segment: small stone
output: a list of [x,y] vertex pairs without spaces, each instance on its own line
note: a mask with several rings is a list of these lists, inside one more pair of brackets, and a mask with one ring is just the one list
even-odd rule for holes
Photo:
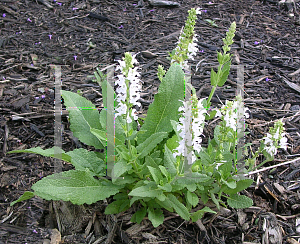
[[290,107],[290,110],[293,111],[299,111],[300,110],[300,106],[298,105],[294,105]]

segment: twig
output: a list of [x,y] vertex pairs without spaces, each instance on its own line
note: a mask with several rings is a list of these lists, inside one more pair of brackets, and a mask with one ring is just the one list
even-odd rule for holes
[[264,168],[254,171],[250,172],[246,174],[243,175],[246,176],[261,172],[274,168],[284,165],[286,165],[297,161],[300,160],[300,156],[299,158],[297,158],[293,160],[285,162],[275,165]]

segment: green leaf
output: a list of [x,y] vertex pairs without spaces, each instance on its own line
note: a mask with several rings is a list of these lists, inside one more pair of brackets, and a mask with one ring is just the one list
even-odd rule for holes
[[159,185],[163,178],[159,170],[157,170],[157,169],[150,166],[147,166],[150,172],[153,179],[157,185]]
[[226,65],[225,63],[222,69],[220,79],[218,83],[218,86],[221,87],[223,86],[227,79],[229,74],[231,62],[227,62]]
[[211,84],[212,86],[216,86],[218,81],[217,78],[217,74],[213,69],[212,67],[211,70]]
[[129,175],[126,175],[120,178],[112,179],[114,185],[118,185],[123,186],[127,184],[133,184],[131,183],[136,182],[137,179]]
[[239,192],[248,188],[253,182],[253,180],[251,179],[245,179],[241,180],[236,183],[236,187],[235,189],[231,189],[229,188],[224,190],[224,193],[231,195],[235,194]]
[[158,166],[163,175],[168,179],[168,183],[170,181],[171,177],[171,176],[165,167],[161,165]]
[[17,203],[22,201],[30,199],[36,195],[32,192],[27,191],[25,192],[24,192],[22,196],[21,196],[16,200],[10,203],[10,206],[12,206]]
[[113,184],[115,180],[123,174],[128,171],[132,169],[132,165],[127,163],[125,160],[121,159],[121,160],[115,163],[113,170],[113,180],[112,178]]
[[173,212],[174,211],[172,202],[167,198],[163,201],[160,201],[157,199],[154,200],[163,208],[169,211],[169,212]]
[[147,155],[156,147],[158,143],[160,143],[166,136],[167,138],[168,133],[164,132],[159,132],[154,134],[153,134],[143,142],[138,145],[137,148],[136,148],[139,154],[139,158],[145,157]]
[[225,162],[219,166],[218,170],[221,174],[224,180],[225,179],[226,179],[231,176],[231,173],[233,169],[233,165],[231,161],[226,161],[228,162]]
[[134,222],[135,222],[139,224],[140,224],[143,219],[146,215],[147,213],[147,209],[143,207],[141,208],[133,214],[131,220],[129,221]]
[[[116,144],[119,141],[120,144],[124,144],[125,140],[125,136],[123,126],[125,124],[125,120],[121,117],[123,116],[119,116],[116,118],[114,118],[116,122],[109,125],[107,125],[107,111],[106,109],[102,109],[100,113],[100,121],[102,128],[105,128],[105,134],[107,130],[108,131],[113,131],[115,132]],[[113,128],[109,128],[110,125]],[[104,136],[106,142],[106,135],[105,137]],[[115,114],[111,115],[114,116],[114,115]],[[115,105],[116,107],[116,104]]]
[[178,141],[178,137],[175,133],[171,138],[168,139],[166,144],[168,148],[172,151],[177,148],[179,144]]
[[172,153],[169,148],[165,145],[164,161],[164,165],[168,172],[170,173],[171,177],[174,177],[177,173],[177,171],[175,167],[176,159],[174,158]]
[[194,207],[196,207],[199,202],[199,199],[197,195],[196,194],[189,191],[187,191],[187,193],[186,197],[188,202]]
[[253,204],[253,203],[252,199],[248,197],[243,195],[239,195],[235,194],[236,195],[231,195],[227,200],[227,202],[230,207],[238,209],[243,208],[247,208],[252,206]]
[[170,183],[165,183],[167,184],[162,185],[164,186],[158,185],[158,188],[162,189],[164,192],[171,192],[172,191],[172,187]]
[[212,120],[215,116],[217,112],[217,110],[213,110],[208,114],[210,115],[206,115],[205,118],[207,120]]
[[218,209],[220,209],[220,205],[218,200],[216,198],[214,194],[214,193],[211,192],[210,195],[211,198],[214,203]]
[[127,161],[130,161],[131,160],[131,156],[129,151],[125,145],[120,145],[116,146],[116,151],[118,152],[118,156],[120,156]]
[[97,149],[103,149],[104,147],[97,137],[90,132],[91,128],[97,129],[101,129],[100,116],[98,110],[91,102],[77,94],[72,92],[66,91],[61,91],[65,106],[69,112],[70,124],[70,128],[74,136],[76,137],[82,142],[90,146],[94,146]]
[[139,187],[136,188],[131,191],[128,195],[132,196],[147,197],[152,197],[152,198],[156,197],[161,194],[162,194],[162,191],[156,188],[156,185],[153,181],[154,185],[150,183],[146,185]]
[[106,164],[99,156],[98,157],[96,152],[88,151],[86,149],[80,148],[81,149],[76,149],[72,151],[65,153],[71,157],[71,162],[75,167],[75,169],[79,170],[83,170],[88,169],[97,176],[105,176],[106,174]]
[[155,228],[162,224],[164,220],[164,218],[163,211],[160,209],[156,209],[154,210],[148,209],[148,217],[150,221],[151,221],[154,228]]
[[128,199],[124,200],[117,200],[111,203],[105,208],[105,212],[103,213],[108,214],[117,214],[121,212],[126,211],[129,207],[130,200]]
[[150,166],[154,168],[159,169],[158,166],[154,160],[151,156],[146,156],[145,159],[145,161],[142,167],[142,171],[141,169],[140,174],[147,175],[149,175],[150,172],[149,171],[148,166]]
[[170,120],[177,121],[179,117],[178,108],[183,105],[180,100],[184,99],[184,90],[185,85],[184,78],[184,74],[180,65],[174,63],[171,66],[162,81],[159,88],[158,93],[154,97],[154,101],[149,107],[147,115],[145,122],[140,129],[146,132],[142,134],[138,134],[138,144],[143,142],[152,135],[158,132],[172,132],[172,126]]
[[179,201],[173,194],[170,194],[167,196],[170,201],[171,201],[172,205],[172,206],[174,209],[183,219],[188,220],[190,219],[189,212],[187,208],[180,202]]
[[221,52],[217,52],[217,57],[219,64],[222,64],[223,60],[223,56]]
[[223,179],[221,179],[221,182],[225,184],[225,185],[231,189],[237,188],[236,187],[236,181],[232,180],[229,180],[227,181]]
[[32,187],[36,195],[46,200],[57,200],[70,201],[74,204],[80,205],[85,203],[90,204],[94,203],[100,200],[103,200],[119,192],[119,186],[114,185],[108,181],[104,181],[96,180],[93,176],[89,171],[72,170],[63,172],[51,175],[46,177],[39,181],[35,183]]
[[205,206],[203,209],[199,210],[196,212],[192,214],[191,218],[193,222],[195,222],[203,217],[206,212],[207,212],[215,214],[217,213],[209,208],[210,207]]
[[45,150],[40,147],[38,147],[34,148],[27,149],[21,150],[14,150],[7,153],[32,153],[42,155],[42,156],[56,158],[61,159],[67,162],[71,162],[71,157],[64,152],[61,148],[57,147],[50,148]]
[[207,175],[196,172],[191,172],[186,174],[185,175],[184,177],[180,177],[175,180],[180,184],[185,185],[187,185],[195,183],[200,183],[208,181],[212,178]]

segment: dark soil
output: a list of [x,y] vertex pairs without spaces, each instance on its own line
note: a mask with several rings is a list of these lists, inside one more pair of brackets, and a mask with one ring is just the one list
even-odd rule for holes
[[[0,243],[51,243],[58,243],[62,234],[63,243],[237,243],[299,243],[300,203],[299,159],[300,153],[300,7],[299,0],[281,4],[276,0],[257,1],[251,0],[216,0],[211,3],[199,0],[178,0],[180,7],[153,6],[147,1],[135,1],[113,0],[108,1],[92,0],[22,1],[0,0],[0,106],[0,149]],[[98,107],[102,106],[101,90],[91,77],[96,67],[104,68],[117,62],[126,51],[138,53],[137,58],[140,64],[143,84],[142,104],[145,110],[157,91],[159,83],[156,74],[158,65],[162,64],[167,68],[169,64],[168,53],[175,48],[178,36],[187,16],[187,11],[192,7],[200,7],[204,10],[198,20],[195,30],[198,35],[199,52],[192,66],[192,82],[201,98],[209,95],[210,89],[210,69],[217,66],[216,51],[220,49],[227,29],[233,21],[237,21],[237,32],[232,49],[234,65],[244,65],[244,91],[245,105],[251,109],[251,117],[247,121],[250,133],[248,139],[257,145],[275,120],[284,119],[289,144],[287,150],[281,150],[274,161],[265,166],[295,160],[293,162],[251,175],[257,183],[242,193],[254,199],[254,206],[245,210],[224,209],[216,215],[207,214],[198,223],[186,222],[176,215],[167,212],[164,224],[155,229],[146,218],[139,226],[129,222],[134,209],[115,216],[104,216],[105,201],[91,206],[75,206],[62,202],[49,202],[36,198],[9,207],[11,203],[26,191],[30,191],[31,185],[43,177],[53,173],[55,169],[53,160],[32,154],[6,154],[11,150],[35,147],[50,148],[54,146],[54,71],[50,65],[62,65],[62,89],[81,93]],[[237,79],[236,70],[234,66],[225,87],[218,89],[213,100],[215,104],[234,97]],[[73,137],[64,112],[62,148],[66,151],[85,146]],[[218,27],[209,24],[206,19],[214,20]],[[71,169],[71,165],[63,164],[63,170]],[[268,230],[276,233],[275,242]]]

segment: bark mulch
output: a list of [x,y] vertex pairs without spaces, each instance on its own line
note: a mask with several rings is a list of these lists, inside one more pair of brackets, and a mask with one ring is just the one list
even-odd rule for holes
[[[300,123],[300,0],[285,1],[271,0],[260,1],[248,0],[217,0],[213,1],[191,0],[178,0],[179,6],[152,6],[153,1],[95,0],[20,1],[0,0],[0,7],[0,171],[0,243],[60,243],[114,243],[271,243],[299,243],[300,237]],[[264,166],[288,163],[250,175],[257,182],[243,192],[254,200],[253,207],[241,210],[223,208],[216,215],[206,214],[203,219],[193,223],[184,221],[175,214],[165,212],[166,221],[155,230],[147,218],[139,225],[129,222],[134,209],[117,215],[104,216],[105,201],[91,205],[75,206],[65,202],[49,202],[36,198],[12,206],[8,205],[29,189],[38,180],[54,172],[54,163],[51,159],[31,154],[6,154],[11,150],[35,147],[50,148],[54,145],[54,70],[52,65],[62,65],[62,89],[81,93],[98,107],[102,106],[101,89],[91,78],[97,66],[104,70],[121,58],[125,51],[138,53],[137,58],[140,64],[143,89],[141,102],[145,111],[153,98],[159,84],[156,74],[158,65],[169,66],[168,54],[176,45],[180,31],[187,17],[187,11],[192,7],[201,7],[203,11],[195,28],[198,38],[199,53],[192,64],[192,82],[201,98],[209,95],[210,89],[210,69],[217,66],[216,51],[220,49],[227,29],[233,21],[237,21],[237,31],[232,49],[234,65],[242,65],[244,69],[244,92],[245,106],[251,109],[251,116],[247,121],[250,133],[247,138],[256,147],[274,121],[282,118],[285,124],[289,144],[287,150],[281,150],[274,161]],[[218,89],[212,101],[214,105],[234,97],[237,86],[237,66],[233,67],[224,88]],[[62,117],[63,128],[62,148],[67,151],[85,146],[73,137],[65,113]],[[67,164],[63,164],[63,171],[73,167]]]

